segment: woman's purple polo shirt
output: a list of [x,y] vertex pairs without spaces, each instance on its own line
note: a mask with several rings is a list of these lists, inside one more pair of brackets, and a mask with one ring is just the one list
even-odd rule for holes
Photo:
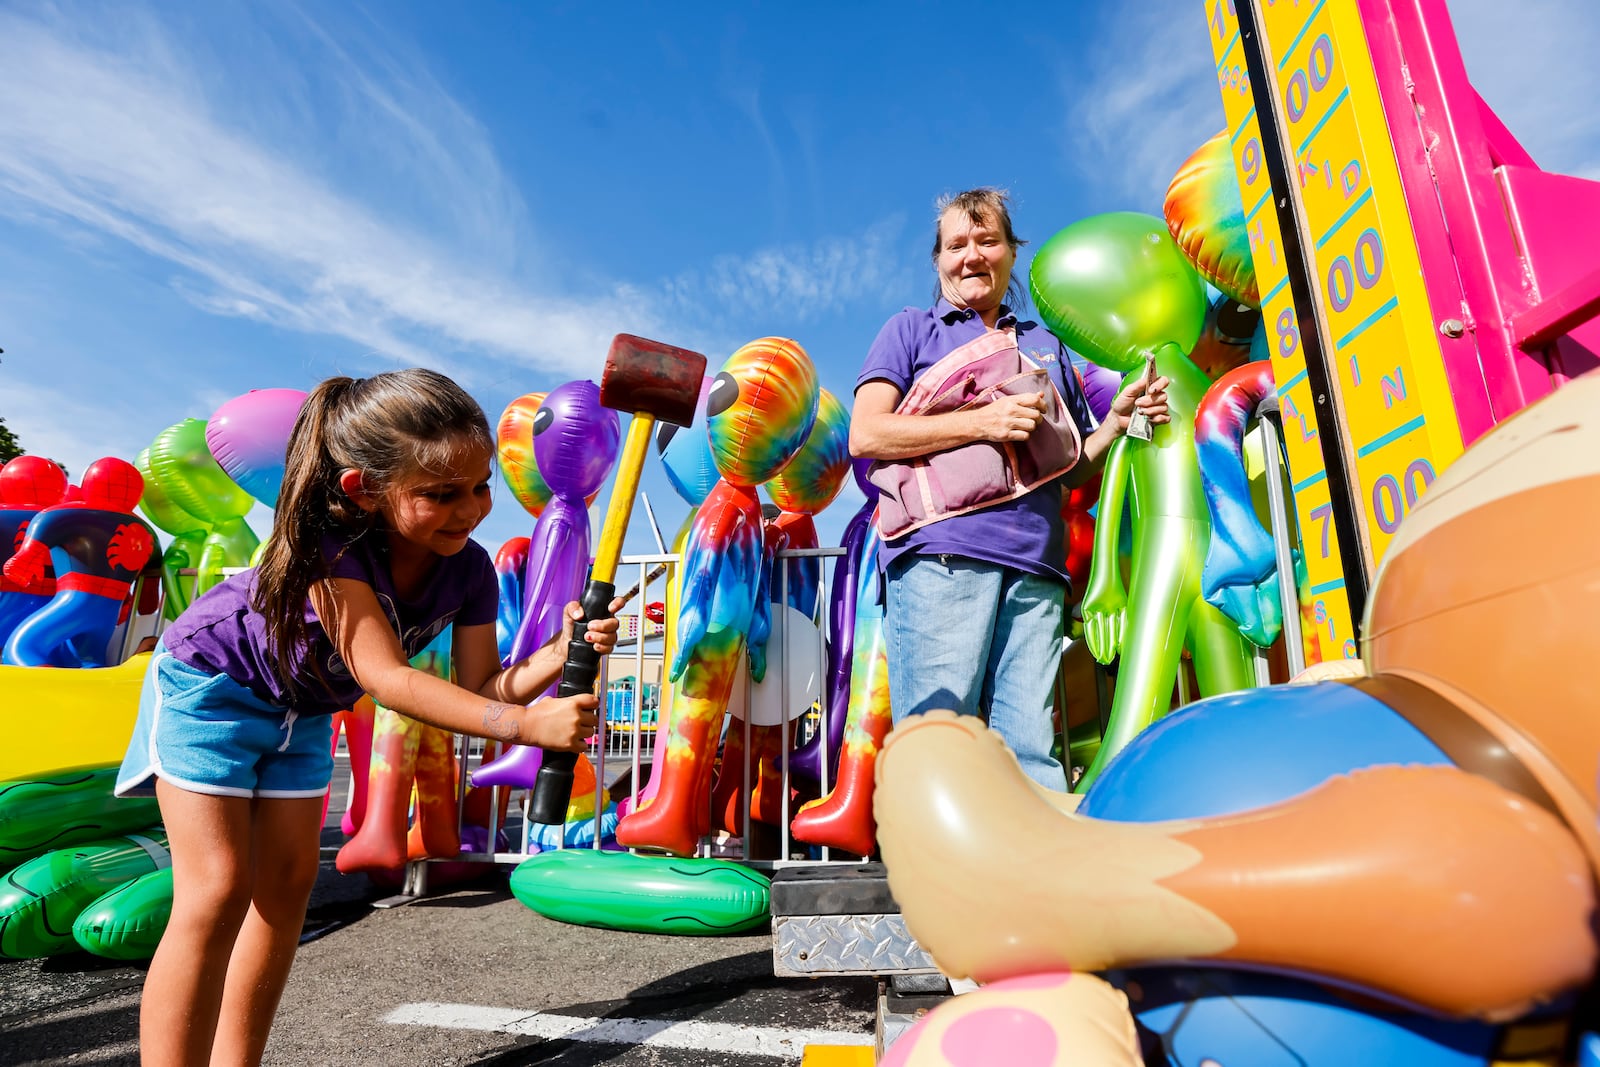
[[[1023,497],[928,525],[883,545],[879,559],[885,573],[895,559],[908,554],[932,555],[949,554],[1008,567],[1070,583],[1065,570],[1064,525],[1061,515],[1061,482],[1058,478]],[[857,388],[870,380],[884,380],[895,386],[903,396],[922,373],[958,347],[981,335],[986,328],[976,311],[956,308],[942,297],[932,308],[907,308],[886,322],[870,349],[857,381]],[[1037,322],[1018,319],[1003,305],[997,327],[1014,326],[1018,349],[1048,372],[1084,438],[1097,427],[1075,374],[1070,371],[1069,354],[1062,342]]]

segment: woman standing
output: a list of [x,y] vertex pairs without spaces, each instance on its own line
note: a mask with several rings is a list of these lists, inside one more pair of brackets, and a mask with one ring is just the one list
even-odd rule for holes
[[[1036,322],[1016,316],[1022,293],[1012,277],[1018,245],[1004,192],[982,187],[940,201],[932,256],[940,294],[931,308],[908,308],[887,321],[867,355],[856,386],[850,441],[852,455],[878,460],[873,479],[893,498],[890,482],[916,487],[912,521],[884,530],[880,511],[890,694],[894,721],[939,707],[974,715],[985,713],[1033,780],[1056,791],[1068,787],[1063,767],[1053,755],[1052,692],[1061,650],[1067,585],[1060,493],[1092,476],[1136,410],[1153,422],[1168,421],[1162,378],[1135,381],[1117,394],[1106,421],[1096,426],[1062,343]],[[993,460],[985,470],[1004,470],[1006,490],[972,502],[929,494],[929,472],[937,485],[939,457],[981,441]],[[950,381],[953,368],[992,368],[1013,349],[1037,386],[951,407],[947,389],[928,396],[928,383]],[[1029,454],[1059,457],[1066,474],[1045,470],[1036,482],[1021,477]],[[915,480],[904,476],[909,464],[926,468]]]

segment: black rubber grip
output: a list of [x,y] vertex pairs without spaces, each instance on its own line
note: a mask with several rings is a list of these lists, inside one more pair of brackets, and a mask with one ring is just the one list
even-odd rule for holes
[[[589,622],[611,618],[610,605],[615,596],[615,584],[589,580],[580,602],[585,617],[574,631],[575,637],[569,644],[557,691],[558,698],[594,692],[601,657],[584,638]],[[577,754],[572,752],[544,750],[530,799],[529,818],[532,822],[547,825],[563,825],[570,802]]]

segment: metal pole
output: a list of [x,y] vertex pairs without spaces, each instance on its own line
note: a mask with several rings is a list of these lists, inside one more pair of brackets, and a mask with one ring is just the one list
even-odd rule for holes
[[1277,397],[1273,396],[1262,402],[1255,411],[1261,430],[1264,465],[1283,619],[1283,631],[1289,673],[1291,678],[1305,670],[1304,652],[1292,542],[1287,519],[1287,501],[1282,482],[1284,465],[1281,450],[1280,418]]
[[[643,651],[646,619],[645,608],[649,600],[649,587],[648,568],[645,562],[640,562],[639,631],[635,650],[636,672],[636,689],[633,720],[633,743],[630,765],[630,790],[637,797],[642,769],[641,754],[642,734],[643,686],[644,655]],[[597,823],[597,848],[598,844],[598,827]]]
[[779,863],[789,858],[790,840],[789,814],[790,800],[790,777],[789,754],[791,738],[788,700],[789,696],[789,673],[787,631],[788,623],[789,565],[781,552],[778,565],[782,568],[779,615],[782,621],[779,631],[780,682],[779,725],[781,740],[781,814]]

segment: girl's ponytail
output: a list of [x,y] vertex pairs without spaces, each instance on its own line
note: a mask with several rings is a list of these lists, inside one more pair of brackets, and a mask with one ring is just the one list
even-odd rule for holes
[[[344,470],[360,470],[364,491],[381,498],[416,472],[445,472],[464,447],[494,455],[494,439],[480,406],[454,382],[434,371],[417,368],[382,373],[358,380],[342,376],[318,384],[302,406],[288,446],[285,472],[269,541],[257,568],[253,608],[264,616],[267,641],[264,655],[289,692],[305,687],[306,678],[297,676],[311,630],[306,621],[306,600],[311,587],[329,576],[329,568],[345,550],[382,523],[380,511],[365,511],[343,491],[339,481]],[[313,674],[324,679],[323,663],[306,663]]]
[[312,584],[327,577],[328,562],[323,549],[324,537],[336,531],[344,532],[340,540],[348,543],[371,525],[373,516],[359,509],[338,485],[342,468],[331,454],[329,440],[357,381],[346,376],[320,382],[303,404],[289,440],[284,477],[274,515],[273,528],[257,567],[253,607],[265,618],[267,661],[290,691],[302,684],[295,676],[296,657],[309,640],[304,608]]

